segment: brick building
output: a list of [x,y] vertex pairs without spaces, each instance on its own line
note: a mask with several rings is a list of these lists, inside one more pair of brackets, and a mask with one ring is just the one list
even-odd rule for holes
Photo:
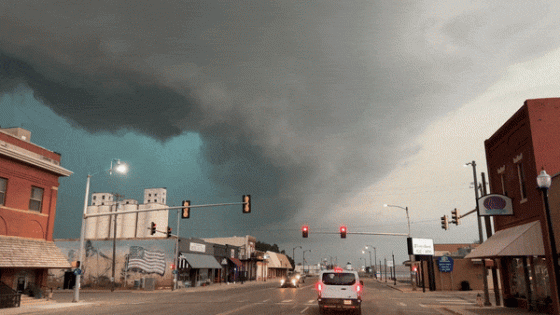
[[[553,285],[553,266],[550,260],[551,249],[547,227],[546,215],[542,195],[537,186],[536,178],[543,168],[549,174],[560,173],[560,134],[557,127],[560,123],[560,98],[526,100],[523,106],[485,142],[488,174],[491,194],[505,195],[512,199],[513,215],[493,217],[495,234],[466,258],[493,258],[498,262],[500,267],[504,301],[506,306],[516,306],[521,308],[545,310],[558,315],[558,299],[557,288]],[[552,208],[553,216],[557,217],[559,208]]]
[[60,166],[61,156],[57,153],[41,147],[30,142],[31,132],[20,128],[0,129],[0,282],[14,290],[21,292],[36,291],[46,285],[49,268],[70,268],[70,264],[55,245],[52,239],[56,210],[56,206],[59,183],[59,177],[71,176],[72,172]]

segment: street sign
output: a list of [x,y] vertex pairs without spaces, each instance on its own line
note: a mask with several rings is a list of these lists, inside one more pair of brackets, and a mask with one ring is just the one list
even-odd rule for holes
[[438,259],[438,267],[440,272],[452,272],[453,270],[453,265],[454,263],[452,258],[447,256],[443,256]]
[[81,275],[82,274],[82,270],[80,269],[75,269],[74,272],[75,275]]

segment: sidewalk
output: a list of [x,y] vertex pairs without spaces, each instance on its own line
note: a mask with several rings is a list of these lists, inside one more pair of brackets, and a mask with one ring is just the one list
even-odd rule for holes
[[484,293],[482,290],[460,291],[430,291],[427,287],[425,293],[422,287],[417,287],[414,292],[410,283],[397,282],[396,286],[392,280],[387,282],[384,282],[387,286],[404,293],[415,294],[439,295],[444,294],[463,299],[466,301],[472,302],[472,305],[446,305],[441,308],[443,309],[451,314],[464,315],[516,315],[518,314],[545,315],[549,314],[533,311],[529,311],[522,309],[505,307],[503,306],[496,306],[494,293],[491,291],[489,300],[492,306],[478,306],[477,301],[477,296],[480,295],[483,300]]
[[[14,308],[6,308],[0,309],[0,314],[5,315],[28,314],[40,314],[46,311],[52,311],[58,309],[62,309],[67,308],[70,312],[72,308],[94,304],[95,303],[81,301],[76,303],[72,302],[73,296],[69,289],[62,292],[55,291],[55,295],[53,300],[48,301],[45,299],[38,300],[34,303]],[[270,280],[268,281],[246,281],[243,283],[238,282],[234,283],[216,283],[211,285],[205,286],[185,288],[181,288],[173,291],[168,289],[148,291],[142,290],[117,290],[115,291],[123,293],[125,292],[145,294],[164,292],[173,292],[180,293],[191,292],[212,291],[229,290],[246,286],[255,286],[267,284],[276,280]],[[93,290],[83,289],[79,291],[83,293],[108,292],[110,290]],[[59,296],[64,293],[64,297]]]

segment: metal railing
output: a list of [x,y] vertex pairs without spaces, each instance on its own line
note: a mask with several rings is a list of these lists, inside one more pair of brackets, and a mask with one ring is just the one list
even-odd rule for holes
[[0,309],[5,308],[19,307],[20,306],[21,298],[21,294],[15,291],[7,285],[1,282],[0,283]]

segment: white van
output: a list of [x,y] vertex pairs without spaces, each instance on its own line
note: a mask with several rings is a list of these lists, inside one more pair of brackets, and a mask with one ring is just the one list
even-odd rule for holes
[[318,294],[318,302],[320,313],[323,314],[328,310],[354,310],[354,314],[361,314],[361,307],[363,287],[363,282],[359,278],[358,272],[354,271],[343,270],[342,268],[335,268],[334,270],[322,271],[319,276],[318,282],[316,287]]

